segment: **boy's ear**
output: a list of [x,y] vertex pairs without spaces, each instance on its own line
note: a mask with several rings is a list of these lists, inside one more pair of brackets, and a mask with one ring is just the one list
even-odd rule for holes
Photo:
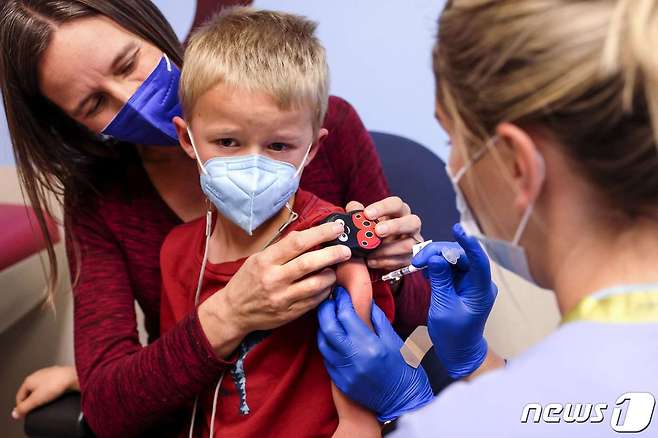
[[313,160],[317,153],[321,144],[325,138],[328,134],[328,130],[324,128],[321,128],[318,133],[316,138],[312,145],[304,167],[305,167]]
[[172,121],[176,129],[179,140],[179,143],[181,147],[191,159],[196,159],[196,157],[187,130],[188,126],[184,119],[178,116],[177,116],[172,119]]

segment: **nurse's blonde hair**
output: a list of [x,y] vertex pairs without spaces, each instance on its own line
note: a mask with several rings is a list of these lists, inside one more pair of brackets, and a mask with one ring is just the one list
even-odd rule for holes
[[308,105],[313,112],[314,129],[319,129],[326,113],[328,102],[329,75],[324,48],[315,34],[316,23],[298,15],[237,6],[223,10],[196,31],[191,38],[185,53],[179,92],[185,117],[190,118],[194,107],[200,96],[219,83],[266,93],[275,99],[278,105],[283,109]]
[[656,211],[658,199],[658,0],[451,0],[440,17],[438,42],[432,55],[437,84],[437,101],[465,145],[474,152],[493,136],[497,125],[504,121],[522,126],[539,126],[547,128],[563,147],[566,155],[613,207],[632,217]]

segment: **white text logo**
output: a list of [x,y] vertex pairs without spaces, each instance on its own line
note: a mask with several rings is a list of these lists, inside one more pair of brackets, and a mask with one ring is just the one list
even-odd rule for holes
[[[605,420],[608,403],[568,403],[564,404],[556,403],[550,403],[545,406],[537,403],[528,403],[523,409],[521,423],[537,423],[541,422],[548,423],[600,423]],[[639,433],[648,427],[652,419],[655,405],[655,399],[651,393],[637,392],[628,392],[617,398],[611,415],[610,426],[614,431],[622,433]]]

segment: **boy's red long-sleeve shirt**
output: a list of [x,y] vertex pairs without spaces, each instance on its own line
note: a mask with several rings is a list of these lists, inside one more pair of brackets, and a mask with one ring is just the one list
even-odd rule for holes
[[[331,392],[330,380],[316,344],[317,319],[314,310],[273,331],[252,333],[241,344],[234,355],[236,363],[226,371],[220,389],[215,425],[216,433],[231,437],[257,437],[266,436],[289,437],[331,436],[337,425],[337,416]],[[195,308],[194,301],[199,271],[202,261],[205,238],[205,217],[174,228],[163,244],[160,257],[162,275],[161,332],[165,333],[186,317]],[[282,234],[307,229],[320,223],[329,214],[342,210],[300,189],[296,194],[293,210],[299,214],[298,219],[290,224]],[[221,291],[246,260],[240,260],[217,264],[207,262],[200,297],[200,302]],[[214,385],[208,385],[200,395],[196,429],[200,436],[208,437]],[[376,282],[373,286],[373,298],[392,321],[394,311],[393,299],[388,283]]]
[[[137,154],[123,168],[125,175],[112,189],[96,197],[86,210],[66,211],[67,252],[73,281],[75,361],[82,392],[82,408],[87,421],[98,437],[121,437],[164,436],[171,430],[170,421],[185,420],[195,394],[210,386],[227,364],[216,358],[198,322],[196,312],[191,312],[171,330],[159,338],[161,276],[159,258],[162,242],[171,229],[182,222],[161,198],[146,174]],[[390,196],[372,140],[355,111],[345,100],[331,96],[324,124],[329,133],[312,162],[306,167],[301,180],[301,188],[310,192],[335,205],[344,206],[349,200],[356,200],[366,205]],[[396,327],[406,331],[426,321],[430,290],[421,275],[414,274],[405,278],[402,290],[396,300]],[[149,346],[140,345],[135,314],[135,300],[144,312],[146,329],[149,335]],[[185,418],[176,418],[179,412],[185,413]]]

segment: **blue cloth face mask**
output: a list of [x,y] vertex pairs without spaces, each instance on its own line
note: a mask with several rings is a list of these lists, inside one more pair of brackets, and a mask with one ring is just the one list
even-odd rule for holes
[[200,183],[204,193],[221,214],[242,228],[248,235],[252,235],[253,231],[281,210],[290,198],[298,189],[302,170],[309,154],[312,142],[307,149],[299,169],[289,163],[271,159],[261,155],[250,155],[230,157],[214,157],[202,164],[189,127],[188,134],[201,170]]
[[527,257],[524,249],[519,243],[533,210],[534,204],[529,204],[524,213],[516,230],[512,241],[489,238],[482,232],[459,186],[459,182],[472,166],[491,146],[495,139],[494,138],[453,176],[447,164],[446,172],[451,180],[456,194],[456,207],[460,214],[460,224],[466,233],[476,238],[481,243],[490,259],[499,265],[532,283],[537,284],[530,272]]
[[180,76],[180,69],[164,54],[156,67],[106,127],[102,130],[100,134],[122,141],[146,145],[178,145],[178,137],[172,121],[174,116],[183,116],[178,97],[178,88]]

